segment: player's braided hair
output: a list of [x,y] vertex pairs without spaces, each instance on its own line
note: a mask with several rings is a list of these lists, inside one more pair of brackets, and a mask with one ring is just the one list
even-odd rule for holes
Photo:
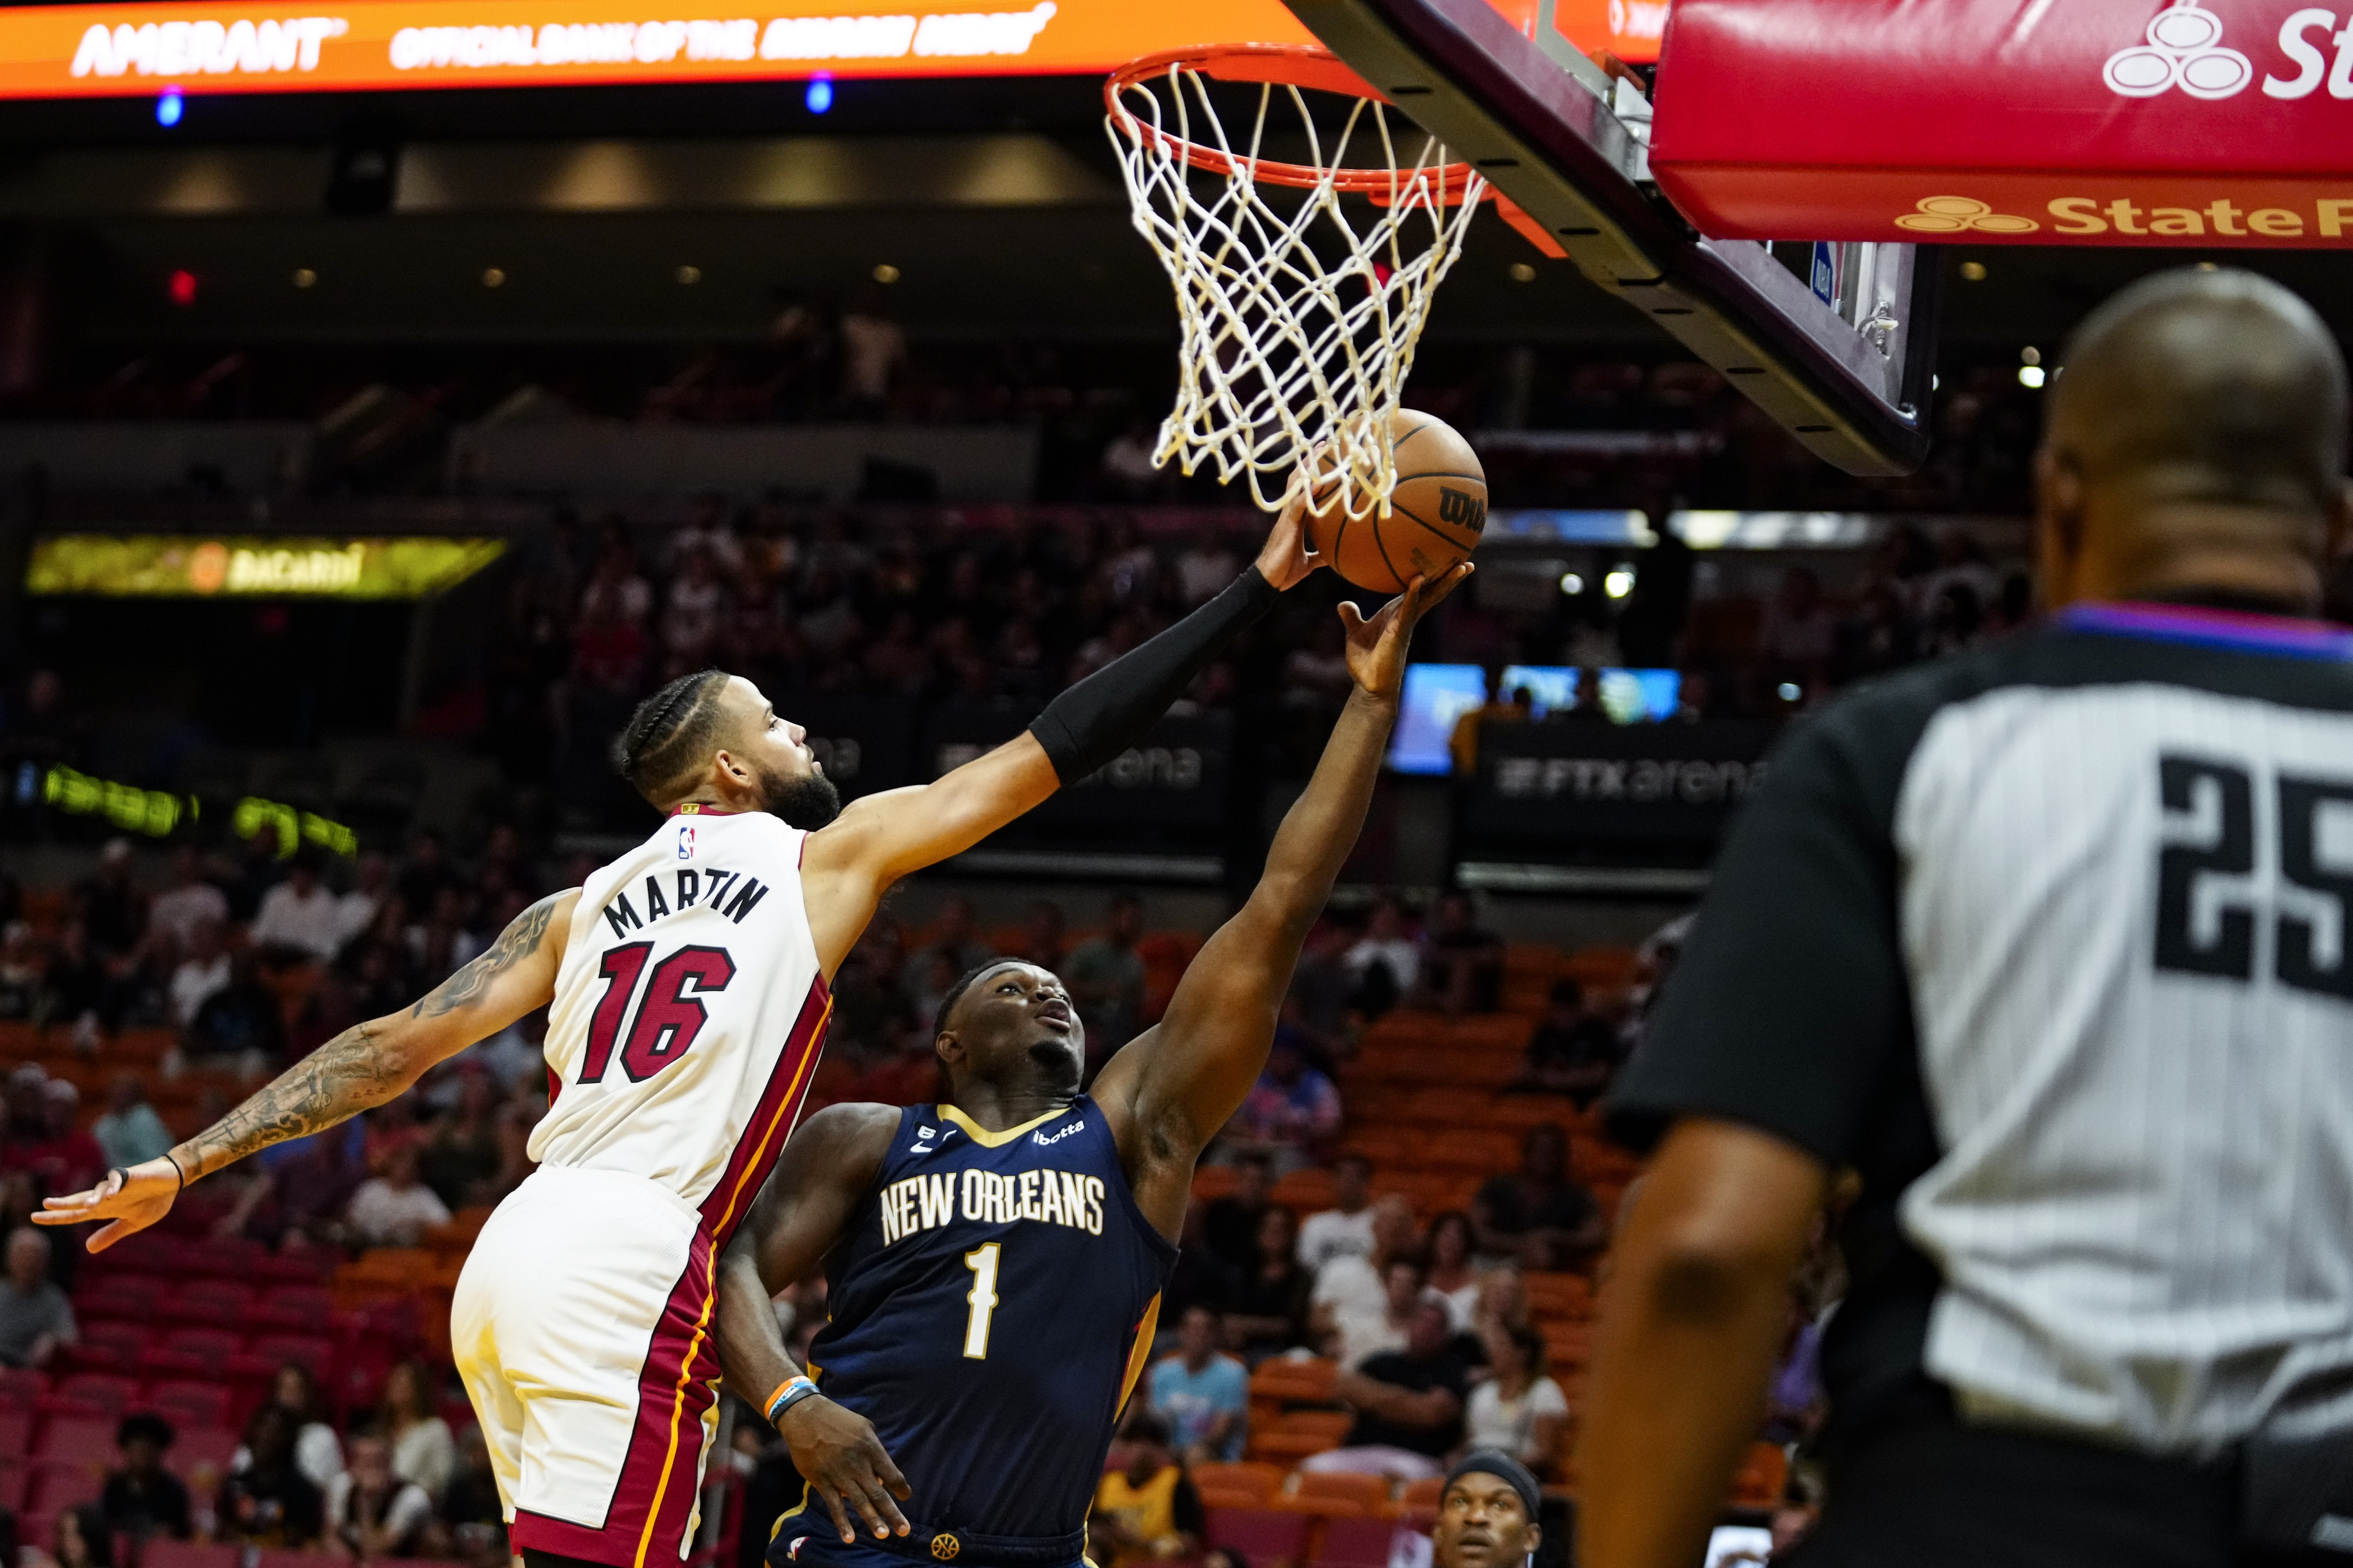
[[659,805],[680,791],[714,741],[718,726],[717,694],[730,678],[721,670],[707,668],[673,679],[642,701],[613,744],[612,760],[619,774],[650,802]]

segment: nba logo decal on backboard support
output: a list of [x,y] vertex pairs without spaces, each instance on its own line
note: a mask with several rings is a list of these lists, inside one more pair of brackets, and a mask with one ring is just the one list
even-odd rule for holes
[[678,859],[683,861],[692,859],[695,852],[696,828],[692,823],[682,823],[679,825],[676,854]]

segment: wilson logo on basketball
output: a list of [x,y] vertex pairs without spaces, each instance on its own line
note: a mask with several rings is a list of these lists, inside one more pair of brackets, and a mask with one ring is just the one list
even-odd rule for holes
[[1482,532],[1487,510],[1485,500],[1464,491],[1450,487],[1440,487],[1440,521],[1466,527],[1474,532]]

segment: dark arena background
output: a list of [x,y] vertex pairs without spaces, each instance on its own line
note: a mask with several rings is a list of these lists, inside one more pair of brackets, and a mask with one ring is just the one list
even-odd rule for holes
[[[22,1216],[190,1134],[354,1021],[408,1005],[523,910],[645,837],[655,820],[607,761],[632,706],[672,676],[713,665],[758,681],[850,798],[934,777],[1021,731],[1044,701],[1213,596],[1254,554],[1269,523],[1232,488],[1152,462],[1176,384],[1177,316],[1104,138],[1103,76],[1126,58],[1204,37],[1309,37],[1274,0],[1070,0],[889,40],[881,6],[777,0],[776,22],[654,22],[587,0],[569,34],[512,5],[360,0],[264,59],[197,5],[0,8],[0,1196],[11,1233],[0,1300],[0,1568],[305,1568],[361,1556],[500,1567],[509,1550],[481,1442],[449,1359],[450,1290],[485,1215],[531,1172],[526,1141],[549,1100],[540,1015],[467,1051],[388,1106],[193,1186],[164,1224],[101,1256]],[[1458,1330],[1472,1429],[1426,1434],[1432,1457],[1476,1437],[1518,1444],[1564,1520],[1592,1304],[1635,1162],[1603,1138],[1596,1103],[1641,1037],[1720,841],[1784,727],[1853,681],[1979,645],[2032,618],[2031,478],[2042,401],[2070,326],[2118,286],[2163,264],[2254,264],[2344,327],[2353,289],[2328,252],[2066,249],[1923,232],[1915,264],[1939,286],[1922,460],[1900,477],[1856,478],[1823,460],[1633,301],[1482,213],[1437,300],[1403,398],[1467,435],[1492,487],[1476,578],[1423,626],[1372,816],[1307,947],[1268,1074],[1208,1156],[1159,1321],[1172,1373],[1138,1397],[1168,1418],[1199,1508],[1156,1546],[1097,1545],[1103,1568],[1228,1552],[1230,1568],[1376,1568],[1426,1563],[1436,1485],[1296,1471],[1352,1431],[1335,1368],[1396,1340],[1395,1307],[1349,1317],[1331,1261],[1419,1259]],[[831,1041],[810,1101],[931,1100],[933,1009],[972,953],[1019,954],[1073,978],[1096,1059],[1155,1020],[1201,942],[1249,889],[1349,689],[1331,574],[1320,574],[1204,674],[1143,744],[975,849],[900,885],[837,978]],[[725,1401],[694,1564],[754,1568],[800,1482],[757,1411]],[[1811,1500],[1787,1458],[1821,1415],[1804,1358],[1824,1295],[1794,1303],[1790,1366],[1724,1518],[1732,1542],[1801,1528]],[[1559,8],[1648,85],[1663,5]],[[776,1303],[797,1354],[826,1317],[814,1275]],[[1225,1355],[1241,1363],[1226,1405],[1198,1392]],[[1818,246],[1771,249],[1802,287]]]

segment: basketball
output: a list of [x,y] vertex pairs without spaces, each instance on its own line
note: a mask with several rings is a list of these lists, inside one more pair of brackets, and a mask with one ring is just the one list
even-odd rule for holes
[[1397,477],[1390,511],[1351,518],[1335,499],[1321,510],[1310,510],[1307,521],[1311,547],[1350,584],[1379,594],[1400,593],[1416,574],[1432,581],[1476,550],[1486,521],[1487,489],[1481,462],[1461,435],[1434,416],[1401,408],[1389,420]]

